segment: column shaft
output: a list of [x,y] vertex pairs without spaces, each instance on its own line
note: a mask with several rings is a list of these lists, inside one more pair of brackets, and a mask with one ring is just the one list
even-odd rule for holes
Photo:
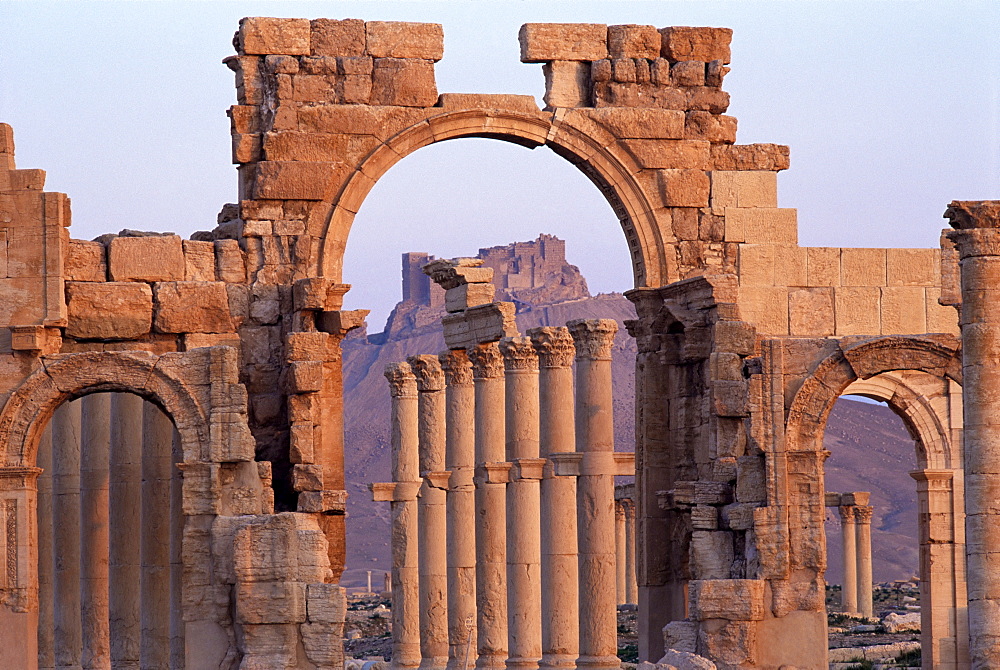
[[408,361],[415,376],[418,392],[418,419],[419,465],[422,482],[418,502],[419,567],[421,661],[421,670],[442,670],[448,665],[449,653],[447,606],[447,552],[446,548],[447,524],[445,468],[445,382],[443,372],[436,355],[409,356]]
[[54,559],[53,544],[54,540],[53,505],[53,475],[52,426],[51,421],[40,437],[37,451],[36,466],[42,469],[37,481],[38,495],[38,510],[36,515],[38,527],[38,584],[39,588],[38,631],[37,637],[39,670],[50,670],[55,667],[54,644]]
[[138,670],[140,657],[140,540],[141,518],[141,467],[143,398],[129,393],[114,393],[111,400],[110,491],[110,566],[109,571],[111,652],[112,664],[116,669]]
[[855,512],[857,539],[857,604],[861,616],[869,618],[873,616],[873,605],[872,592],[873,588],[872,565],[871,530],[872,506],[856,506]]
[[185,656],[185,626],[182,615],[182,602],[183,562],[182,543],[185,518],[182,507],[182,477],[176,464],[184,461],[179,434],[175,429],[172,434],[170,480],[170,525],[169,532],[170,540],[170,668],[182,668]]
[[[542,658],[539,666],[545,668],[574,668],[579,652],[578,551],[576,503],[576,479],[569,476],[556,476],[549,461],[540,484],[541,556],[542,592],[541,601],[542,623]],[[568,329],[559,327],[531,328],[528,333],[539,356],[539,413],[541,418],[539,437],[540,456],[546,458],[554,454],[575,452],[574,397],[572,365],[575,350]]]
[[81,549],[80,512],[80,444],[81,402],[77,400],[63,404],[56,410],[52,421],[54,496],[53,510],[55,563],[54,568],[54,654],[56,668],[81,668],[82,643],[80,565]]
[[476,660],[476,594],[475,583],[476,549],[474,538],[470,538],[468,529],[475,527],[475,498],[473,477],[475,465],[475,440],[474,421],[475,401],[471,364],[464,350],[453,350],[442,353],[439,357],[446,379],[446,446],[445,467],[450,473],[447,500],[449,670],[466,670]]
[[638,594],[636,568],[635,509],[634,500],[630,499],[626,501],[625,509],[626,521],[625,531],[626,593],[626,603],[638,604]]
[[169,418],[153,403],[143,402],[143,434],[141,515],[142,523],[140,547],[141,561],[140,587],[142,608],[141,624],[140,665],[145,670],[168,670],[170,660],[170,516],[172,455],[174,427]]
[[501,670],[508,656],[506,572],[506,475],[497,471],[505,461],[505,401],[502,359],[496,342],[477,345],[468,351],[474,372],[475,406],[475,440],[476,468],[475,479],[476,521],[475,534],[477,551],[476,574],[477,622],[477,667],[481,670]]
[[81,399],[81,529],[82,539],[80,572],[81,576],[82,666],[86,670],[111,670],[109,615],[109,428],[111,394],[99,393],[86,396]]
[[577,451],[582,454],[577,492],[580,583],[580,655],[577,661],[577,667],[601,669],[621,667],[617,652],[617,623],[615,593],[614,470],[614,447],[611,352],[617,325],[613,320],[573,320],[568,325],[576,346],[576,423]]
[[615,506],[615,534],[616,556],[616,601],[619,606],[626,602],[626,581],[625,536],[626,532],[625,527],[626,525],[624,504],[620,501],[616,499]]
[[843,505],[838,508],[841,516],[842,543],[843,579],[841,596],[843,613],[847,614],[856,615],[858,611],[857,553],[854,505]]

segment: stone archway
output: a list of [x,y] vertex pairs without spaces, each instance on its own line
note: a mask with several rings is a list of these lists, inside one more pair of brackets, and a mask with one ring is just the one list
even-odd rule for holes
[[[964,508],[961,421],[961,373],[959,351],[955,338],[938,336],[879,338],[841,347],[822,361],[803,382],[789,409],[785,433],[787,454],[798,464],[788,492],[792,495],[818,491],[818,501],[797,500],[814,515],[822,514],[822,464],[827,453],[823,449],[823,436],[828,416],[837,398],[846,394],[864,395],[887,403],[902,419],[916,442],[918,469],[909,474],[916,480],[919,511],[920,560],[923,667],[968,667],[967,595],[964,565]],[[815,542],[825,548],[825,534],[821,520],[815,519],[803,528],[790,527],[792,551]],[[795,485],[795,480],[819,483],[819,489]],[[815,471],[800,467],[807,463],[815,465]]]

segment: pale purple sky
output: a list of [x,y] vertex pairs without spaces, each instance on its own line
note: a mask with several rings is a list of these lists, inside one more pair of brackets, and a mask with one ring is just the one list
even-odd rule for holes
[[[989,2],[376,2],[109,2],[0,2],[0,120],[14,125],[19,166],[48,170],[47,189],[67,192],[73,200],[73,237],[88,239],[123,227],[183,233],[212,227],[221,204],[235,200],[236,172],[231,163],[226,108],[235,102],[232,73],[222,64],[240,17],[250,15],[426,21],[444,24],[446,57],[435,68],[439,91],[534,94],[540,100],[544,88],[541,66],[519,63],[517,33],[520,23],[542,21],[728,26],[734,29],[732,70],[724,85],[733,98],[729,113],[739,119],[739,143],[772,142],[791,145],[792,168],[779,177],[780,206],[798,208],[802,245],[936,247],[947,201],[1000,197],[998,70],[1000,4]],[[393,168],[373,190],[358,216],[348,244],[344,281],[354,283],[347,306],[374,308],[370,331],[379,330],[389,308],[399,297],[399,253],[412,250],[447,256],[474,254],[478,248],[553,233],[567,239],[569,260],[580,266],[595,292],[630,288],[631,276],[624,238],[608,205],[584,176],[544,147],[533,151],[493,140],[463,140],[426,147]]]

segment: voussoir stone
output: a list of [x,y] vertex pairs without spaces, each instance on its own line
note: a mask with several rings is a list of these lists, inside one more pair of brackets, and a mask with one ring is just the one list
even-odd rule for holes
[[211,333],[221,333],[233,331],[233,326],[229,311],[228,296],[225,283],[219,282],[197,282],[180,281],[176,282],[160,282],[155,285],[156,312],[155,325],[158,331],[168,333],[186,333],[190,332]]
[[66,286],[68,321],[66,336],[80,339],[125,340],[141,337],[150,332],[152,318],[152,291],[148,284],[132,282],[84,282],[68,281]]

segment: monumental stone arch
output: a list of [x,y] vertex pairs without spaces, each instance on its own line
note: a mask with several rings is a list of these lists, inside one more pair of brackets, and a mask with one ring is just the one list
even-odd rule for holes
[[[464,394],[464,427],[475,421],[495,449],[484,462],[464,463],[462,493],[512,511],[462,568],[484,592],[495,627],[477,638],[477,668],[537,667],[538,635],[553,643],[552,622],[581,647],[548,648],[547,667],[615,668],[614,476],[634,461],[639,660],[660,661],[666,649],[700,654],[724,669],[827,668],[822,429],[835,398],[855,392],[885,400],[903,417],[918,443],[922,573],[925,591],[924,668],[1000,668],[1000,533],[996,533],[1000,484],[1000,311],[1000,203],[952,202],[940,249],[800,248],[795,210],[778,207],[776,173],[789,167],[787,146],[738,144],[723,85],[730,58],[729,29],[585,24],[527,24],[520,29],[521,61],[542,64],[544,109],[529,96],[438,94],[433,64],[444,56],[441,25],[356,20],[247,18],[241,22],[227,65],[236,73],[237,104],[229,109],[239,202],[224,205],[214,228],[183,240],[178,235],[125,230],[90,241],[71,239],[69,198],[44,190],[44,171],[16,168],[12,128],[0,123],[0,648],[6,667],[74,667],[96,650],[133,667],[343,668],[344,452],[340,342],[366,315],[342,309],[341,260],[355,213],[374,183],[396,162],[433,141],[480,136],[553,149],[594,180],[621,219],[633,260],[635,320],[625,324],[636,341],[636,453],[615,456],[609,429],[610,350],[617,324],[595,318],[515,336],[512,304],[495,302],[488,275],[466,258],[428,268],[445,289],[447,353],[428,352],[389,369],[396,425],[397,480],[374,488],[394,509],[410,608],[420,593],[444,605],[442,525],[447,526],[452,472],[418,460],[421,406],[443,415],[448,394]],[[95,488],[71,489],[99,470],[83,454],[91,432],[105,430],[110,472],[127,424],[135,459],[157,463],[159,506],[141,491],[128,508],[158,510],[129,517],[141,540],[161,538],[155,558],[129,558],[131,570],[171,568],[138,599],[93,586],[117,579],[94,552],[136,551],[125,532],[106,542],[90,526],[58,523],[81,516]],[[576,548],[561,554],[565,591],[524,578],[501,590],[505,540],[527,538],[510,553],[523,577],[540,540],[532,495],[551,484],[560,490],[540,516]],[[423,644],[421,625],[409,626],[394,667],[460,668],[469,628],[460,625]],[[63,545],[79,553],[54,565],[58,528],[83,527]],[[508,640],[499,612],[533,612]],[[123,620],[106,615],[97,592],[111,593],[107,608],[140,602]],[[126,621],[139,635],[111,635],[110,620]],[[539,432],[560,448],[535,458]],[[552,599],[579,586],[575,609]],[[503,413],[507,397],[531,411]],[[505,430],[521,453],[505,455]]]

